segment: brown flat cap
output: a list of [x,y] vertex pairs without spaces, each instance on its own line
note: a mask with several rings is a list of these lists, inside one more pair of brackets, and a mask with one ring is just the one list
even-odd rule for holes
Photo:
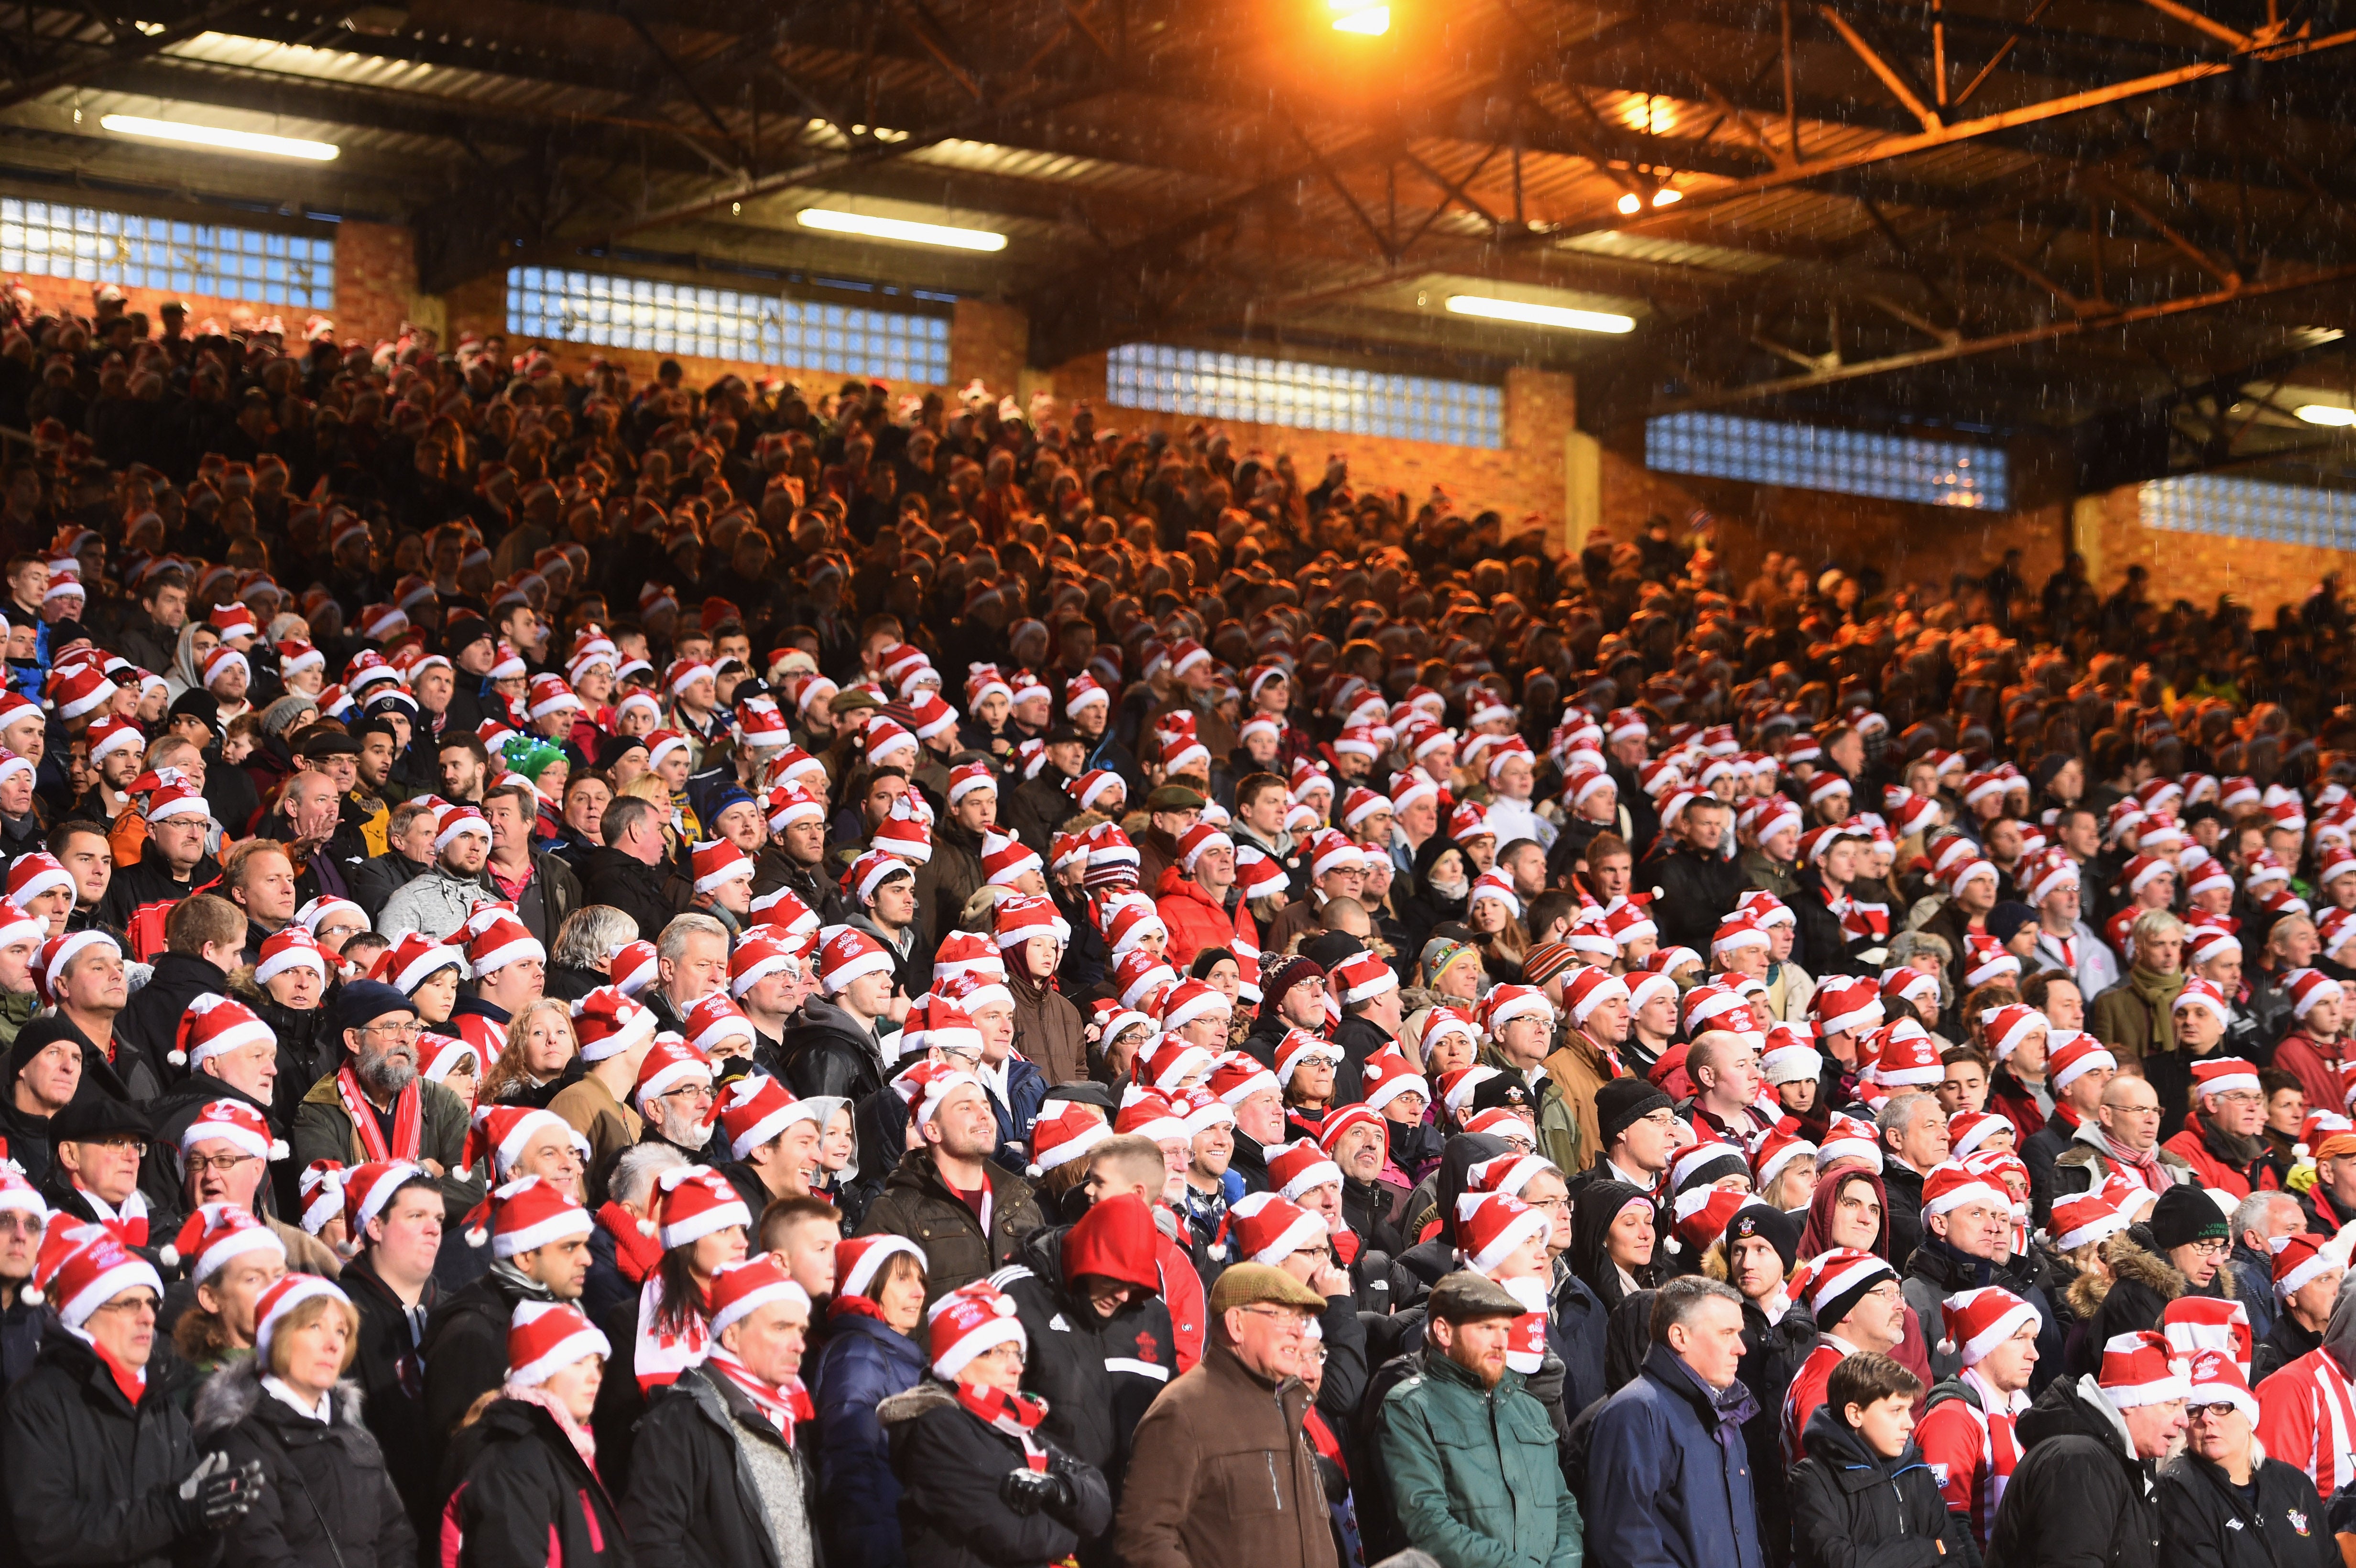
[[1226,1269],[1214,1283],[1209,1298],[1210,1312],[1220,1316],[1231,1308],[1266,1303],[1294,1307],[1321,1314],[1326,1307],[1325,1299],[1280,1268],[1254,1263],[1239,1263]]
[[1522,1316],[1525,1309],[1516,1298],[1490,1278],[1466,1269],[1450,1274],[1434,1286],[1427,1301],[1428,1317],[1454,1324]]

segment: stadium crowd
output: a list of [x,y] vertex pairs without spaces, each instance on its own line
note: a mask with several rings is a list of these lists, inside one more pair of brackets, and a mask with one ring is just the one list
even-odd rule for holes
[[31,1568],[1358,1568],[1408,1552],[1447,1568],[2331,1567],[2356,1556],[2356,1227],[2352,763],[2335,695],[2351,649],[2335,583],[2269,624],[2063,571],[1911,585],[1782,555],[1733,582],[1704,517],[1560,553],[1538,526],[1309,475],[1205,427],[1123,431],[1089,407],[763,382],[562,374],[544,347],[494,339],[339,344],[329,325],[145,319],[104,290],[85,319],[10,300],[0,400],[30,426],[0,473],[7,681],[1,701],[0,1560]]

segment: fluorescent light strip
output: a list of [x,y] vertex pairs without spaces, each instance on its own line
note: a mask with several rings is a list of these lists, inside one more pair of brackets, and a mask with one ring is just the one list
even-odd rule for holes
[[865,216],[831,209],[811,208],[799,211],[798,219],[805,227],[825,232],[993,253],[1005,248],[1008,237],[997,232]]
[[2297,407],[2294,411],[2300,420],[2318,426],[2344,427],[2356,426],[2356,408],[2322,404],[2307,404]]
[[1377,5],[1356,10],[1334,19],[1332,24],[1333,29],[1369,37],[1382,36],[1387,32],[1390,22],[1390,8],[1387,5]]
[[1485,296],[1452,295],[1446,299],[1446,309],[1451,313],[1494,320],[1596,333],[1624,334],[1633,330],[1634,318],[1622,315],[1536,304]]
[[339,156],[340,148],[333,144],[134,116],[110,114],[100,117],[101,128],[115,133],[242,153],[288,157],[318,162],[333,161]]

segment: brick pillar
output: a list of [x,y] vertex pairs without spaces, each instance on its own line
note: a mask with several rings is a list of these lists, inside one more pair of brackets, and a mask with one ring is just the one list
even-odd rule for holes
[[950,381],[959,389],[977,379],[994,394],[1004,396],[1017,394],[1027,358],[1028,319],[1019,308],[977,299],[960,299],[955,306],[950,336]]

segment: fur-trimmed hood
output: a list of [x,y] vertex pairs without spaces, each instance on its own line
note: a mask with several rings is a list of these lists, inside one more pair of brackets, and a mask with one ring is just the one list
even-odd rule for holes
[[[2067,1292],[2070,1304],[2082,1318],[2090,1318],[2107,1296],[2115,1278],[2134,1280],[2169,1302],[2179,1298],[2191,1289],[2189,1278],[2162,1253],[2146,1244],[2138,1234],[2141,1225],[2115,1236],[2104,1244],[2101,1255],[2111,1272],[2107,1275],[2087,1268],[2072,1282]],[[2217,1289],[2224,1299],[2237,1299],[2236,1283],[2232,1269],[2221,1262],[2215,1277]]]
[[[259,1358],[248,1355],[224,1367],[198,1388],[191,1413],[191,1424],[198,1438],[233,1427],[253,1413],[262,1399],[272,1397],[262,1387],[263,1369]],[[348,1379],[338,1381],[333,1395],[334,1426],[367,1437],[362,1413],[364,1395],[357,1381]]]
[[885,1398],[877,1405],[878,1422],[886,1426],[916,1419],[932,1410],[955,1404],[956,1397],[950,1387],[934,1379],[928,1378],[911,1388]]

